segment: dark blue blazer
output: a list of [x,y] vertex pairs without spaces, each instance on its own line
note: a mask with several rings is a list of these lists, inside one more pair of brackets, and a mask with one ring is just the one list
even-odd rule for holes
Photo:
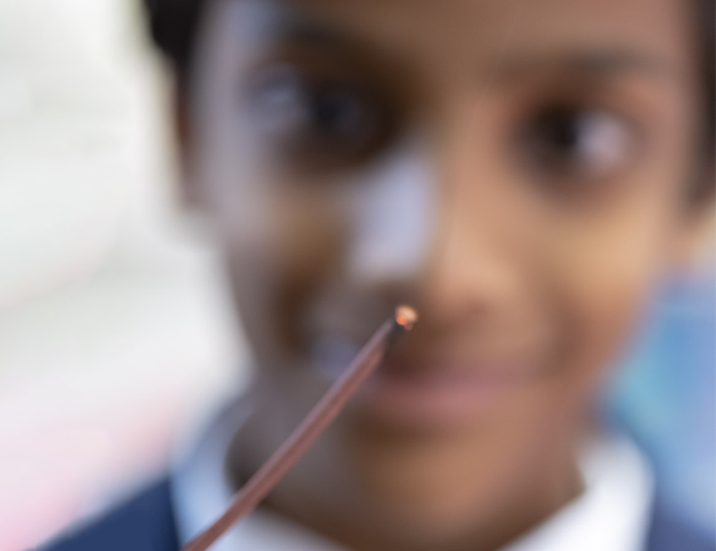
[[[41,550],[43,551],[179,551],[176,527],[171,504],[169,484],[166,479],[147,489],[131,500],[117,508],[101,519],[77,531],[70,533]],[[646,551],[715,551],[716,547],[713,542],[701,537],[658,505],[654,508]]]

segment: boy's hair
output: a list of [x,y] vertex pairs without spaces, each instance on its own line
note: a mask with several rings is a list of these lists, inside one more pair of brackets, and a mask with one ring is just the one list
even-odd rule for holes
[[[197,31],[205,5],[212,0],[143,0],[149,19],[150,32],[156,44],[173,64],[180,89],[184,89],[187,82]],[[715,0],[690,0],[695,4],[694,20],[699,29],[699,42],[701,69],[705,89],[704,100],[704,108],[707,119],[704,125],[704,136],[705,158],[710,169],[713,170],[716,140],[716,104],[715,81],[716,62],[715,55],[716,42],[715,21]],[[695,199],[700,200],[710,197],[713,191],[713,181],[695,190]]]
[[185,84],[190,64],[190,59],[204,6],[209,0],[142,0],[148,16],[150,33],[156,45],[168,58],[172,63],[179,79],[180,86]]

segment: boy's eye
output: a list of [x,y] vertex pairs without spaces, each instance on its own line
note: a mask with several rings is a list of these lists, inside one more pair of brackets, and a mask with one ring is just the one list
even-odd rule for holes
[[287,64],[263,68],[254,78],[249,100],[254,122],[269,146],[295,164],[334,165],[359,160],[374,150],[386,133],[383,111],[371,94],[352,83],[339,79],[332,80],[327,78],[317,79],[301,73],[297,67]]
[[558,106],[543,110],[530,119],[521,135],[520,148],[530,170],[536,173],[538,180],[560,185],[605,179],[625,167],[634,151],[636,139],[634,130],[628,122],[619,116],[604,110],[564,106]]

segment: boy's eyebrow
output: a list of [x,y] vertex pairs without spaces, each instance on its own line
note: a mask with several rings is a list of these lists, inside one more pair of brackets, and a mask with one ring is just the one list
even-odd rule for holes
[[274,39],[288,40],[294,42],[330,46],[334,47],[344,45],[348,42],[345,37],[338,33],[305,16],[300,16],[296,15],[291,17],[282,17],[279,19],[270,21],[261,31],[266,35]]
[[[635,74],[660,80],[674,77],[667,62],[656,54],[626,47],[618,48],[608,45],[574,47],[570,52],[567,47],[565,52],[548,52],[539,54],[521,53],[500,55],[489,67],[487,71],[490,80],[499,83],[543,73],[555,73],[574,74],[594,78],[601,78]],[[325,25],[305,14],[294,13],[291,17],[282,17],[273,20],[261,30],[271,38],[336,49],[354,49],[358,41]]]
[[505,81],[538,73],[561,73],[580,74],[587,77],[600,77],[615,76],[623,74],[636,74],[659,79],[670,77],[668,65],[662,59],[648,53],[624,49],[596,48],[592,50],[585,49],[561,54],[507,56],[494,65],[493,78],[498,81]]

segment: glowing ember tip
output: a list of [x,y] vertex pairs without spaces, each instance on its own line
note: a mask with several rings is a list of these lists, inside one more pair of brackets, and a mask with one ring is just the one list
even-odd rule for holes
[[418,319],[418,313],[411,307],[402,305],[397,308],[396,309],[394,318],[397,323],[402,326],[407,330],[410,330]]

